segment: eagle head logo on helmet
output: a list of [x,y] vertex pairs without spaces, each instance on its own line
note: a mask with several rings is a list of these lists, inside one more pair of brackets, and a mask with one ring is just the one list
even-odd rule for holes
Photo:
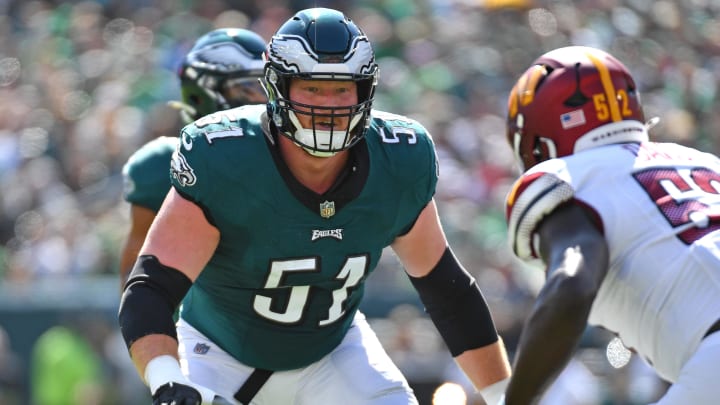
[[[280,134],[291,139],[309,153],[316,156],[331,156],[354,145],[364,136],[368,126],[377,79],[378,68],[372,47],[367,37],[355,23],[341,12],[325,8],[314,8],[299,12],[280,27],[269,43],[265,55],[265,74],[262,82],[268,97],[268,111]],[[290,98],[288,89],[293,78],[308,80],[334,80],[353,81],[357,84],[358,100],[356,105],[331,107],[325,106],[308,106],[293,102]],[[322,130],[318,128],[303,128],[297,117],[301,114],[313,116],[313,122],[321,117],[348,117],[350,126],[345,130]]]

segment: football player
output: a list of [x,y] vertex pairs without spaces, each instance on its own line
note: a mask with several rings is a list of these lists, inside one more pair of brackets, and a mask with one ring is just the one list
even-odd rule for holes
[[[119,312],[120,327],[133,359],[158,403],[196,404],[209,402],[217,394],[244,404],[417,404],[417,399],[358,309],[367,279],[376,266],[385,246],[392,246],[456,361],[487,400],[498,402],[509,376],[509,361],[477,282],[460,264],[449,247],[433,200],[438,174],[436,154],[430,135],[418,122],[402,116],[371,110],[379,70],[370,41],[356,24],[339,11],[317,7],[298,12],[280,27],[267,46],[263,84],[268,96],[267,105],[241,107],[209,115],[184,128],[172,164],[172,187],[151,229],[126,286]],[[176,329],[171,312],[182,302],[181,316]]]
[[507,139],[524,171],[506,198],[510,246],[519,259],[540,264],[547,278],[525,323],[514,361],[513,376],[507,389],[505,404],[533,404],[569,361],[588,323],[615,332],[622,342],[654,368],[659,376],[672,384],[658,404],[716,404],[720,394],[716,378],[720,355],[720,254],[720,160],[716,156],[673,143],[650,142],[637,86],[625,65],[601,49],[573,46],[556,49],[540,56],[518,80],[508,99]]
[[[243,29],[226,28],[214,30],[200,37],[183,60],[178,72],[181,84],[182,102],[171,102],[171,106],[179,109],[182,119],[186,124],[205,115],[218,111],[247,104],[263,103],[267,100],[259,82],[264,64],[262,57],[266,42],[254,32]],[[131,226],[121,253],[120,274],[121,288],[125,283],[148,230],[170,187],[170,158],[178,143],[179,137],[161,136],[147,143],[132,155],[123,167],[124,190],[123,197],[131,206]]]

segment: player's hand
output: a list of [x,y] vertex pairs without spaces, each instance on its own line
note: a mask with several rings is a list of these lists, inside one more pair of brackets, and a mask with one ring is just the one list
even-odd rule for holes
[[176,382],[169,382],[160,386],[153,395],[153,405],[198,405],[223,404],[223,402],[214,402],[213,399],[218,397],[208,389],[194,385],[188,385]]
[[169,382],[159,387],[153,395],[153,405],[202,405],[202,397],[199,391],[190,386],[175,382]]
[[147,363],[144,375],[147,384],[152,394],[153,405],[212,405],[216,395],[214,391],[201,385],[191,382],[183,375],[177,359],[170,355],[162,355],[152,359]]

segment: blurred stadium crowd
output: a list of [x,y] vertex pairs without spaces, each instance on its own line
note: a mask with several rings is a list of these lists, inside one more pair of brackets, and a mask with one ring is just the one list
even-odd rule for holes
[[[380,83],[374,107],[416,118],[432,132],[441,159],[441,179],[436,197],[448,236],[457,254],[478,279],[511,353],[529,306],[542,280],[542,272],[520,266],[511,256],[505,240],[503,199],[517,173],[511,152],[505,142],[504,123],[507,91],[532,60],[551,48],[572,44],[602,47],[624,61],[639,82],[647,117],[662,118],[651,134],[656,140],[673,141],[720,154],[720,0],[338,0],[334,1],[276,0],[92,0],[80,1],[0,0],[0,213],[0,289],[20,301],[33,285],[75,284],[116,277],[121,244],[128,224],[128,205],[121,200],[121,168],[129,154],[154,136],[178,134],[182,122],[166,102],[180,98],[175,68],[195,39],[215,27],[245,27],[266,38],[297,9],[322,5],[343,10],[362,27],[373,42],[380,67]],[[430,394],[439,381],[453,381],[465,386],[469,404],[483,404],[481,397],[472,394],[417,307],[412,289],[390,256],[370,279],[366,308],[391,355],[421,391],[423,381],[431,381]],[[88,327],[87,319],[65,325],[94,347],[98,369],[115,388],[105,390],[102,379],[69,402],[41,402],[29,373],[36,361],[14,352],[13,323],[0,324],[0,404],[127,404],[133,390],[144,391],[127,360],[110,319],[104,327]],[[583,349],[548,396],[548,404],[638,404],[651,402],[666,387],[635,359],[621,370],[613,370],[605,357],[606,333],[590,329]],[[113,308],[119,296],[115,287],[99,297]],[[117,386],[123,374],[129,380],[127,389]],[[48,288],[40,299],[50,299],[54,289]]]

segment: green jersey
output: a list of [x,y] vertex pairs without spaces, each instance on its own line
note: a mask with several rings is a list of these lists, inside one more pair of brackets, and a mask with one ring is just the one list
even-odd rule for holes
[[340,343],[351,324],[363,294],[364,282],[376,266],[384,248],[398,236],[407,232],[434,194],[437,178],[437,162],[433,142],[423,127],[409,118],[375,111],[366,138],[351,149],[350,163],[340,182],[321,196],[300,185],[280,158],[269,130],[264,106],[245,106],[205,116],[182,130],[180,146],[172,158],[172,183],[178,192],[202,208],[207,218],[220,232],[219,244],[208,264],[190,289],[183,302],[181,316],[220,347],[248,366],[276,370],[287,370],[303,367],[325,356]]
[[170,163],[172,154],[177,147],[179,138],[175,137],[158,137],[144,145],[130,156],[123,168],[123,178],[124,182],[123,197],[129,203],[145,207],[157,212],[171,186],[170,179]]

